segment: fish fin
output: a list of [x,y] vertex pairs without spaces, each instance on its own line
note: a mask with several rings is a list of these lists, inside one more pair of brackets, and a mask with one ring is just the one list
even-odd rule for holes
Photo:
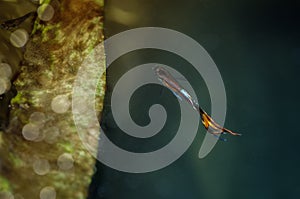
[[225,138],[220,137],[222,136],[213,135],[219,140],[225,142],[227,142],[227,139]]
[[235,136],[241,136],[242,134],[234,132],[228,129],[224,128],[223,129],[224,134],[225,132]]
[[163,94],[163,90],[165,89],[161,88],[159,95],[161,98]]
[[175,80],[179,81],[188,82],[186,81],[188,80],[183,77],[174,77],[174,79],[177,79]]

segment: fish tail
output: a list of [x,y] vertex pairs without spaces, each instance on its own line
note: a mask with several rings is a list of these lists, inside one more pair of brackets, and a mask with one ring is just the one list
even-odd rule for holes
[[234,132],[228,129],[224,128],[223,127],[223,132],[225,132],[235,136],[241,136],[242,134]]

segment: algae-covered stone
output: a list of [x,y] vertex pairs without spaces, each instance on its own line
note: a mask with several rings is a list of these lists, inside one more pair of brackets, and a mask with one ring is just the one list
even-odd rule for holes
[[[5,131],[1,133],[0,144],[1,165],[0,176],[0,192],[30,199],[45,197],[68,198],[86,198],[88,188],[93,172],[95,160],[91,154],[85,149],[77,133],[73,119],[70,104],[72,100],[72,88],[78,70],[84,59],[94,47],[103,41],[103,1],[95,0],[48,0],[43,2],[51,6],[51,10],[41,7],[39,11],[55,12],[46,14],[38,13],[33,33],[25,47],[24,57],[20,73],[13,83],[18,94],[12,99],[9,124]],[[97,97],[96,109],[101,113],[104,94],[105,80],[104,75],[99,84],[99,89]],[[99,65],[99,70],[105,69],[104,59]]]

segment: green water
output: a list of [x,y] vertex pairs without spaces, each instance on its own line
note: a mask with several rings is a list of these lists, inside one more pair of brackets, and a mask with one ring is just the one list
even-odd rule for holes
[[[171,165],[161,170],[144,174],[133,174],[120,172],[98,163],[97,171],[90,189],[90,198],[121,199],[181,198],[196,199],[248,199],[299,198],[300,193],[298,143],[299,138],[298,119],[299,105],[297,85],[300,65],[299,20],[299,2],[285,1],[231,0],[227,1],[215,0],[191,0],[187,1],[171,0],[160,1],[156,0],[131,0],[123,1],[111,0],[106,2],[106,33],[107,37],[131,28],[147,26],[165,27],[179,31],[195,39],[206,49],[217,65],[224,81],[227,97],[227,114],[225,126],[242,133],[242,137],[229,137],[229,143],[219,142],[210,154],[204,159],[197,159],[198,152],[204,137],[204,128],[200,125],[197,136],[192,145],[185,154]],[[151,151],[162,147],[173,138],[180,119],[179,105],[176,98],[167,90],[155,85],[149,85],[138,89],[132,97],[130,106],[132,117],[138,125],[146,125],[150,118],[146,117],[149,105],[160,102],[168,111],[168,122],[160,134],[145,140],[132,138],[121,131],[114,122],[109,106],[105,108],[102,125],[111,141],[128,150],[139,152]],[[145,50],[126,54],[112,64],[108,72],[108,92],[106,103],[109,105],[110,95],[117,80],[127,71],[137,65],[152,62],[164,63],[177,69],[185,75],[201,100],[200,103],[206,110],[210,111],[210,101],[208,91],[201,77],[194,74],[191,66],[182,59],[173,54],[157,50]]]

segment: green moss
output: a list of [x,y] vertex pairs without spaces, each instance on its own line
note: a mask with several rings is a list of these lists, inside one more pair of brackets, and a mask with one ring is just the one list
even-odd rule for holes
[[95,0],[96,3],[102,7],[104,6],[104,0]]
[[1,176],[0,177],[0,192],[11,192],[11,186],[8,180],[5,178]]
[[11,162],[12,162],[15,167],[15,168],[19,168],[23,166],[24,162],[23,164],[22,158],[21,160],[19,157],[15,156],[11,153],[8,155]]
[[[49,37],[50,33],[49,32],[54,29],[57,30],[59,29],[60,25],[61,24],[55,24],[57,25],[53,25],[41,26],[40,28],[42,32],[42,42],[46,42],[50,40],[52,39],[50,38]],[[57,36],[59,33],[57,32],[53,33]]]
[[26,101],[26,98],[24,98],[21,92],[17,92],[19,93],[11,100],[11,104],[21,104],[26,103],[27,99]]
[[74,151],[74,147],[73,146],[70,142],[67,142],[63,143],[58,143],[58,144],[62,149],[63,147],[63,151],[70,153],[72,153]]
[[[44,25],[40,24],[40,19],[37,17],[34,23],[33,29],[31,33],[31,35],[34,35],[37,31],[38,30],[43,30]],[[50,0],[40,0],[40,5],[44,4],[48,4],[52,1]]]
[[40,4],[42,5],[43,4],[48,4],[52,1],[50,0],[40,0]]

